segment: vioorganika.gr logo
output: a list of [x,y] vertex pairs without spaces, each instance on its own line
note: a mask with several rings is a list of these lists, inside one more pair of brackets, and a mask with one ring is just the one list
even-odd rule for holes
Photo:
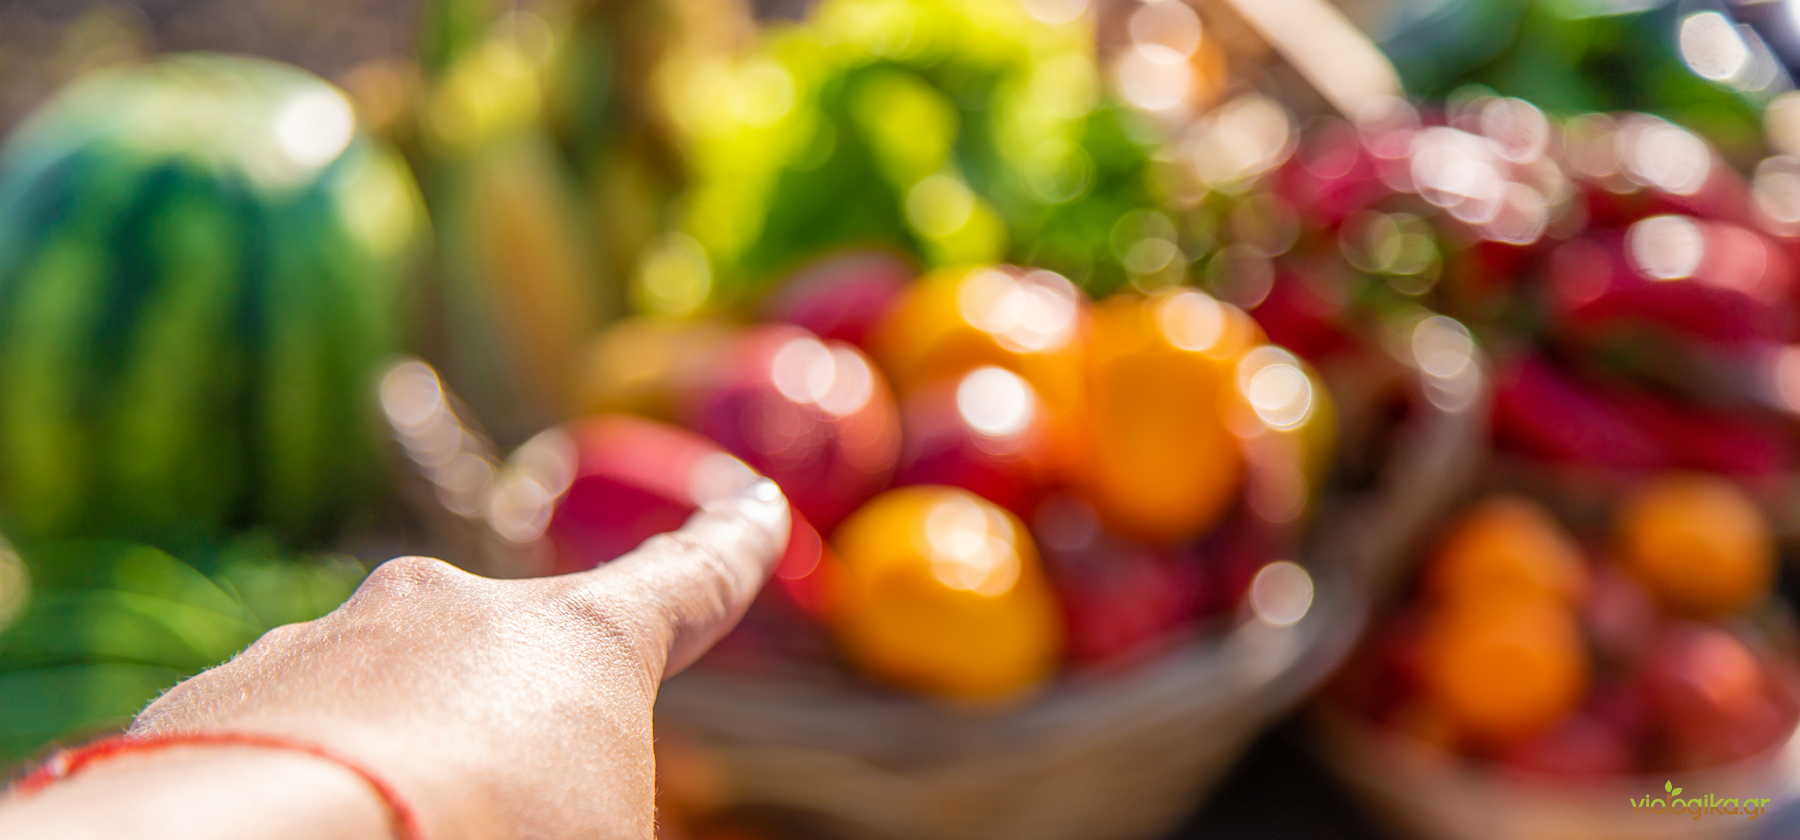
[[1713,794],[1683,796],[1684,788],[1675,785],[1670,781],[1665,781],[1664,789],[1667,796],[1648,795],[1629,798],[1630,808],[1656,813],[1689,815],[1695,821],[1707,816],[1741,816],[1753,820],[1763,816],[1772,800],[1768,798],[1755,798],[1719,797]]

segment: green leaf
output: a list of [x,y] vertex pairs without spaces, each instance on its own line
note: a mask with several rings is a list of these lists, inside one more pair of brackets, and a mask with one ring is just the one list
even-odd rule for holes
[[35,594],[13,626],[0,636],[0,667],[110,661],[124,661],[195,671],[227,658],[254,639],[264,628],[241,617],[136,592],[94,589],[78,591],[46,591]]
[[283,551],[273,538],[247,537],[196,551],[185,561],[155,549],[116,541],[70,540],[21,547],[30,582],[24,607],[12,623],[0,629],[0,768],[40,752],[51,742],[79,740],[123,725],[158,693],[194,673],[228,659],[272,626],[317,618],[342,603],[367,572],[353,558],[296,556]]
[[221,555],[213,579],[233,595],[258,627],[262,629],[316,618],[336,608],[353,592],[368,571],[360,562],[347,556],[310,556],[297,558],[281,554],[271,541],[240,540]]
[[182,671],[145,665],[110,663],[82,665],[67,665],[0,672],[0,751],[0,766],[27,759],[54,742],[76,740],[123,726],[146,704],[185,676]]

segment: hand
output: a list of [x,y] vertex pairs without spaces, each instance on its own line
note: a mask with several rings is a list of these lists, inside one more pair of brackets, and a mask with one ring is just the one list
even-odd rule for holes
[[[651,709],[661,680],[691,663],[741,618],[785,546],[790,512],[775,485],[761,480],[729,499],[709,505],[676,532],[652,539],[626,556],[588,572],[550,578],[502,581],[475,576],[440,561],[412,556],[386,562],[338,610],[318,620],[274,629],[233,660],[178,685],[147,708],[131,726],[131,734],[238,731],[279,734],[318,743],[364,764],[391,783],[419,813],[429,838],[649,838],[654,834]],[[76,797],[81,786],[108,784],[106,763],[31,800]],[[355,806],[379,818],[378,804],[369,800]],[[135,836],[159,836],[134,822]],[[0,808],[0,830],[11,825]]]

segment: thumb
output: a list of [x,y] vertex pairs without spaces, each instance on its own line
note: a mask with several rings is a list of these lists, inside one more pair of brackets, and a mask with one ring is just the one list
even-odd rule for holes
[[603,574],[608,586],[617,585],[639,595],[660,636],[667,640],[668,658],[662,675],[674,675],[695,661],[743,617],[787,547],[792,518],[785,498],[774,482],[760,478],[732,494],[705,503],[680,529],[653,537],[633,551],[587,574]]

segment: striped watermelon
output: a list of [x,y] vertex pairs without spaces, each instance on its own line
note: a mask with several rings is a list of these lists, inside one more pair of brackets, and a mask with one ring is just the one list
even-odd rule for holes
[[296,538],[321,537],[371,489],[381,461],[370,377],[395,344],[403,270],[423,223],[417,190],[397,159],[359,135],[349,103],[335,88],[297,69],[255,59],[193,54],[81,80],[27,122],[0,152],[0,520],[18,535],[106,534],[169,542],[245,525]]

